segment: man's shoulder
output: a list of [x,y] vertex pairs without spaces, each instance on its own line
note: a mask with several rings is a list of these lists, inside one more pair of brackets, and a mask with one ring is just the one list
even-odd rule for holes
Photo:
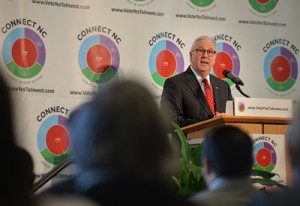
[[210,75],[211,79],[212,80],[222,82],[226,82],[224,80],[214,75]]
[[213,75],[212,74],[210,79],[212,80],[210,81],[216,84],[217,82],[217,84],[226,85],[227,84],[228,85],[226,81],[220,78]]
[[215,194],[217,193],[213,192],[207,190],[206,190],[196,193],[193,195],[189,197],[189,201],[195,204],[197,204],[201,203],[205,205],[210,203],[213,202],[215,201],[213,200],[218,200],[215,198],[220,198],[218,197],[220,196]]
[[222,190],[208,191],[204,191],[197,193],[189,198],[190,201],[195,204],[210,205],[229,205],[233,206],[242,204],[245,205],[250,201],[254,194],[250,192],[249,193],[241,192],[237,190],[231,191],[233,190],[224,190],[220,189]]
[[177,74],[173,76],[168,78],[169,79],[175,80],[173,79],[177,80],[175,79],[185,78],[186,74],[187,71],[183,71],[183,72]]
[[185,80],[185,79],[189,78],[190,75],[194,75],[193,74],[189,66],[186,70],[173,76],[166,79],[166,82],[176,82],[183,83],[181,82]]

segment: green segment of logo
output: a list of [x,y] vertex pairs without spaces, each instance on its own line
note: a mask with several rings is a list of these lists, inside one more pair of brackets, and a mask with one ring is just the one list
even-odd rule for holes
[[[161,77],[157,71],[155,71],[152,75],[152,77],[157,84],[163,87],[164,83],[166,79],[166,78]],[[173,75],[174,76],[178,74],[176,71]]]
[[287,81],[280,83],[277,82],[271,77],[267,79],[267,82],[272,89],[276,91],[282,92],[286,91],[292,87],[295,83],[295,80],[291,79],[293,78],[289,78]]
[[42,70],[42,66],[38,64],[35,64],[29,68],[22,68],[15,64],[15,62],[11,61],[11,62],[7,64],[7,68],[15,75],[21,78],[25,78],[26,79],[31,78],[35,76]]
[[204,7],[208,6],[214,2],[214,0],[190,0],[193,4],[199,7]]
[[255,170],[256,169],[265,171],[270,172],[274,169],[275,165],[273,164],[271,164],[267,167],[262,167],[258,165],[260,164],[256,163],[254,165]]
[[275,0],[270,0],[268,3],[264,4],[259,3],[257,0],[249,0],[250,5],[258,12],[262,13],[266,13],[272,11],[270,10],[274,9],[277,3]]
[[155,71],[152,75],[152,77],[158,85],[163,86],[166,79],[161,77],[157,71]]
[[87,67],[82,70],[82,71],[85,76],[91,81],[97,83],[104,83],[108,81],[114,77],[116,73],[116,71],[110,67],[103,73],[99,74],[95,73],[88,68],[90,67]]
[[71,150],[69,149],[63,154],[59,156],[53,154],[47,149],[43,149],[45,150],[41,151],[42,156],[46,159],[45,160],[54,165],[56,165],[60,163],[62,161],[66,159],[72,155]]

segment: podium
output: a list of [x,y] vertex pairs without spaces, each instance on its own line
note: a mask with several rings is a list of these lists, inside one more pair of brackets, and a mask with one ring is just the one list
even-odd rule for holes
[[[197,123],[187,126],[181,128],[185,134],[190,144],[197,144],[202,141],[205,131],[210,128],[220,125],[230,125],[235,126],[240,128],[249,134],[278,134],[285,135],[291,120],[291,118],[283,117],[267,117],[245,116],[236,116],[226,115],[224,116],[215,116],[214,118]],[[290,166],[289,159],[287,151],[287,146],[285,146],[286,178],[286,184],[291,186]],[[286,138],[284,141],[286,142]]]
[[198,138],[202,138],[204,133],[205,129],[215,126],[220,125],[231,125],[236,126],[242,129],[248,133],[274,134],[285,134],[291,119],[282,117],[270,117],[236,116],[230,116],[226,115],[224,116],[215,116],[214,118],[197,123],[187,126],[181,128],[186,135],[189,141],[190,140]]

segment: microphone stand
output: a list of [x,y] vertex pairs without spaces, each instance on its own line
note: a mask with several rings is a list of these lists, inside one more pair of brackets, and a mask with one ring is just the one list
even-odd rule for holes
[[250,98],[250,96],[249,96],[243,92],[238,84],[235,84],[236,87],[239,92],[244,96],[248,98]]

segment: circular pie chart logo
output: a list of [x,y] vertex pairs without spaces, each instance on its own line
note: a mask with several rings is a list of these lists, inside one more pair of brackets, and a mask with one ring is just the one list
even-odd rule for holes
[[255,162],[254,163],[254,167],[257,169],[266,171],[271,172],[274,168],[276,165],[277,160],[276,153],[272,145],[267,142],[258,142],[258,143],[254,145],[253,152]]
[[177,46],[173,43],[167,40],[163,40],[159,42],[153,47],[153,48],[151,52],[149,62],[150,72],[154,81],[160,86],[163,86],[166,79],[179,73],[182,73],[184,70],[184,60],[181,52]]
[[201,7],[206,7],[210,5],[215,1],[213,0],[190,0],[190,2],[196,6]]
[[84,76],[92,82],[97,83],[105,83],[112,79],[116,74],[119,67],[120,59],[119,53],[118,49],[112,40],[105,36],[96,34],[96,35],[91,36],[84,40],[84,41],[80,47],[78,56],[80,69]]
[[245,104],[243,102],[239,102],[238,105],[238,109],[241,113],[242,112],[245,110]]
[[237,76],[239,75],[240,71],[240,61],[237,53],[232,46],[224,42],[218,42],[217,45],[217,54],[214,66],[212,72],[218,77],[225,80],[230,86],[234,84],[231,80],[224,77],[223,73],[224,69],[229,71]]
[[70,141],[69,134],[66,128],[66,123],[67,119],[65,117],[58,115],[54,115],[47,118],[42,124],[39,129],[38,134],[38,143],[39,151],[46,161],[54,165],[58,164],[72,155],[70,147]]
[[267,13],[273,10],[276,6],[278,2],[278,0],[249,0],[249,3],[254,10],[260,13]]
[[265,78],[269,86],[274,90],[279,92],[283,92],[289,90],[295,83],[297,78],[298,72],[298,67],[296,59],[294,55],[287,49],[283,47],[275,47],[269,51],[265,59],[264,64],[264,72]]
[[30,29],[26,28],[18,28],[11,31],[5,39],[3,45],[2,49],[4,62],[11,73],[20,78],[26,79],[34,77],[40,73],[45,63],[46,53],[44,44],[42,40],[39,35]]

